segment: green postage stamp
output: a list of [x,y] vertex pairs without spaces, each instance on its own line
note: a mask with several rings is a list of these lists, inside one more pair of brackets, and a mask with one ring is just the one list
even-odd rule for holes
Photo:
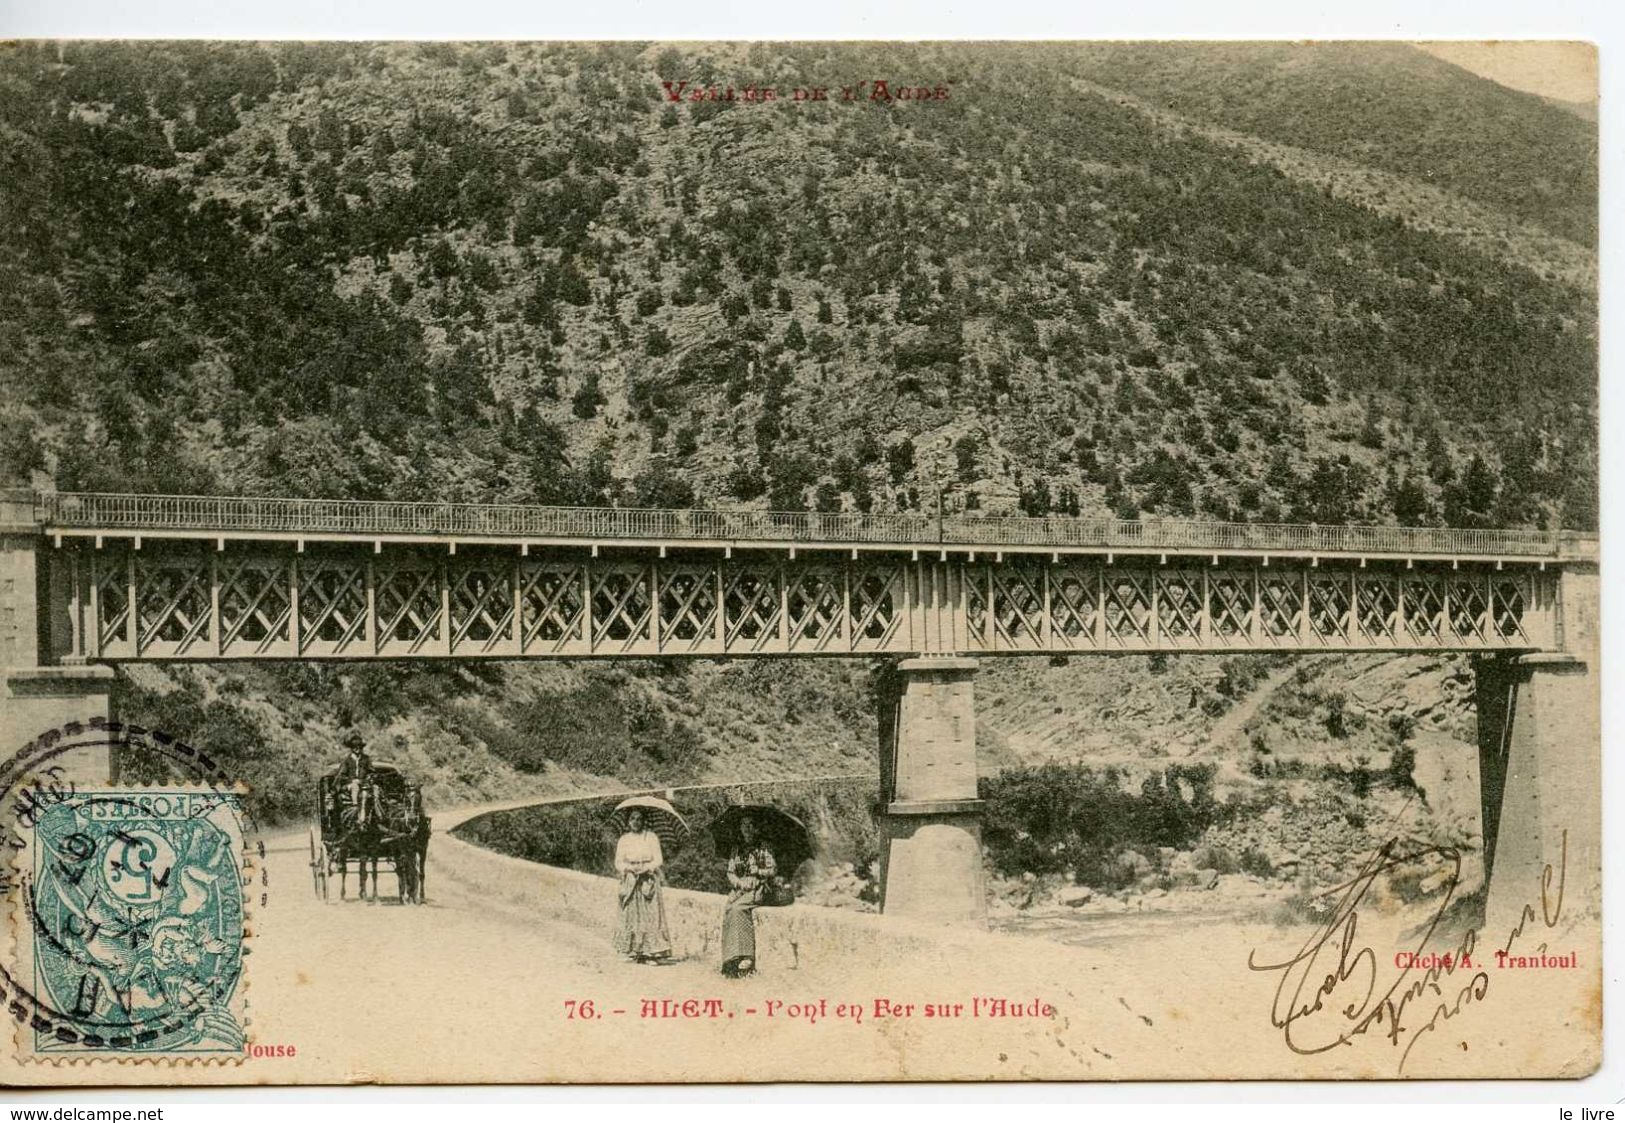
[[31,977],[23,984],[36,1000],[32,1016],[19,1029],[20,1054],[37,1059],[91,1057],[239,1058],[244,1052],[246,1033],[244,844],[238,795],[204,789],[133,787],[76,792],[59,802],[39,804],[23,830],[12,924],[19,944],[14,962]]

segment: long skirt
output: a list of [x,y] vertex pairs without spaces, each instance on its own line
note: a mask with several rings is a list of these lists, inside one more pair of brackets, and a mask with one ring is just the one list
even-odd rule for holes
[[724,912],[722,934],[722,950],[723,970],[725,974],[734,974],[738,972],[741,960],[750,960],[753,969],[756,955],[756,945],[754,913],[757,907],[748,896],[729,900]]
[[634,877],[630,875],[623,877],[620,893],[620,915],[614,943],[617,952],[636,958],[657,958],[671,955],[671,946],[662,894],[663,879],[658,872]]

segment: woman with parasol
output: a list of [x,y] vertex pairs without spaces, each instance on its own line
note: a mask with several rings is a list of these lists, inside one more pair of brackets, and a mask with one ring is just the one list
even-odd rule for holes
[[[719,851],[728,854],[727,877],[730,887],[723,918],[722,941],[722,975],[740,979],[756,972],[755,909],[789,902],[789,886],[779,875],[780,868],[792,870],[811,853],[806,828],[797,820],[776,808],[764,806],[729,807],[711,827]],[[774,856],[777,849],[784,864]]]
[[632,797],[615,808],[615,821],[622,831],[616,847],[614,865],[620,880],[618,889],[619,917],[614,942],[616,950],[633,962],[646,963],[666,960],[672,953],[662,894],[666,848],[675,846],[686,826],[668,802],[653,797]]

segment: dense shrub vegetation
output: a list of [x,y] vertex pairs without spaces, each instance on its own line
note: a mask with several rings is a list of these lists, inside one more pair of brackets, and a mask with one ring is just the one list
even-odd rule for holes
[[1226,811],[1213,797],[1214,765],[1172,765],[1146,776],[1136,792],[1124,789],[1117,769],[1099,770],[1080,764],[1049,763],[1033,767],[1014,768],[981,780],[979,793],[986,802],[983,835],[993,866],[1004,875],[1069,873],[1080,883],[1110,890],[1134,882],[1136,863],[1121,860],[1126,850],[1148,853],[1154,866],[1159,847],[1188,848]]
[[[1072,74],[1185,91],[1201,113],[1418,174],[1471,195],[1498,183],[1578,238],[1595,208],[1589,135],[1567,114],[1396,48],[1370,56],[1317,53],[1313,68],[1281,66],[1282,47],[1243,66],[1232,53],[1173,50],[1115,55],[949,45],[752,47],[98,44],[10,44],[0,55],[0,163],[9,201],[0,271],[6,474],[43,470],[63,486],[501,500],[741,503],[841,509],[957,508],[1301,520],[1590,524],[1594,518],[1595,313],[1591,295],[1362,208],[1072,84]],[[726,83],[827,84],[830,75],[902,73],[952,80],[948,101],[840,104],[663,104],[659,76]]]

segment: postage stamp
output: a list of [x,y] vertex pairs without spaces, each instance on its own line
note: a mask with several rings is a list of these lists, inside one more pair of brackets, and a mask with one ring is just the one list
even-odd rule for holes
[[130,786],[81,791],[42,805],[20,825],[24,846],[14,860],[20,907],[13,912],[17,963],[37,1001],[59,1014],[55,1021],[36,1017],[19,1032],[19,1052],[24,1058],[131,1057],[236,1058],[246,1046],[245,940],[248,936],[244,836],[239,796],[196,786]]

